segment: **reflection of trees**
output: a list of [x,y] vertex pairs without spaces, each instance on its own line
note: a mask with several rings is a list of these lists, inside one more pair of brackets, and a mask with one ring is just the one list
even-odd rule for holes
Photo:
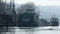
[[26,29],[26,34],[33,34],[34,33],[34,29]]
[[0,34],[15,34],[15,32],[0,32]]

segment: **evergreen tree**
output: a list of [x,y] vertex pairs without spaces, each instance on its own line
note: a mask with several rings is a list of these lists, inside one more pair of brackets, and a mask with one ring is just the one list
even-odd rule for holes
[[[18,15],[18,20],[17,25],[21,27],[37,27],[38,25],[36,21],[36,18],[37,20],[39,16],[37,17],[35,16],[37,16],[35,12],[36,10],[35,9],[35,5],[32,3],[28,3],[24,5],[23,8],[26,8],[22,10],[22,8],[20,8],[20,11]],[[23,13],[20,12],[23,11]],[[21,14],[20,15],[20,13],[21,13]]]
[[51,21],[51,26],[58,26],[59,25],[59,21],[57,17],[55,17],[55,14],[52,18],[51,16],[50,23]]

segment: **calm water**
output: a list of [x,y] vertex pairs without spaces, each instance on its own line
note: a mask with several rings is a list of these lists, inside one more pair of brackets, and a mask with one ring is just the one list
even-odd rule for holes
[[[9,27],[7,31],[7,28],[5,27],[1,30],[0,28],[0,34],[60,34],[60,30],[59,29],[58,30],[56,26],[54,30],[50,29],[53,27],[40,27],[33,29],[22,29],[18,27]],[[51,30],[48,30],[49,29]]]

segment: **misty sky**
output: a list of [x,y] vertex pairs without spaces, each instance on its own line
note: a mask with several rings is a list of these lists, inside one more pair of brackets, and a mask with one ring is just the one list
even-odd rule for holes
[[55,6],[53,5],[58,6],[60,6],[60,0],[15,0],[15,3],[22,4],[23,3],[32,2],[36,4],[37,5],[48,6]]
[[[23,3],[32,2],[36,4],[37,5],[48,6],[60,6],[60,0],[15,0],[15,3],[22,4]],[[8,0],[7,0],[8,2],[10,1]]]

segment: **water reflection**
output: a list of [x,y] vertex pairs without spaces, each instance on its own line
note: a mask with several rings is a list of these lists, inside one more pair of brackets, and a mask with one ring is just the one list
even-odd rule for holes
[[24,28],[14,27],[8,27],[8,30],[6,27],[2,27],[1,29],[0,27],[0,34],[32,34],[33,33],[33,29],[30,29],[26,28],[28,29]]
[[[8,29],[5,27],[0,28],[0,34],[37,34],[37,33],[39,34],[44,33],[42,34],[47,33],[45,34],[49,33],[47,34],[52,33],[50,34],[54,33],[57,34],[55,33],[60,33],[60,29],[59,31],[60,28],[58,29],[53,30],[53,29],[53,27],[50,26],[46,27],[40,27],[33,29],[35,28],[32,28],[28,29],[30,28],[25,29],[27,28],[15,27],[8,27]],[[56,28],[58,27],[54,27],[55,28]],[[52,30],[48,30],[51,29],[52,29]],[[45,29],[45,30],[44,31],[44,29]]]

